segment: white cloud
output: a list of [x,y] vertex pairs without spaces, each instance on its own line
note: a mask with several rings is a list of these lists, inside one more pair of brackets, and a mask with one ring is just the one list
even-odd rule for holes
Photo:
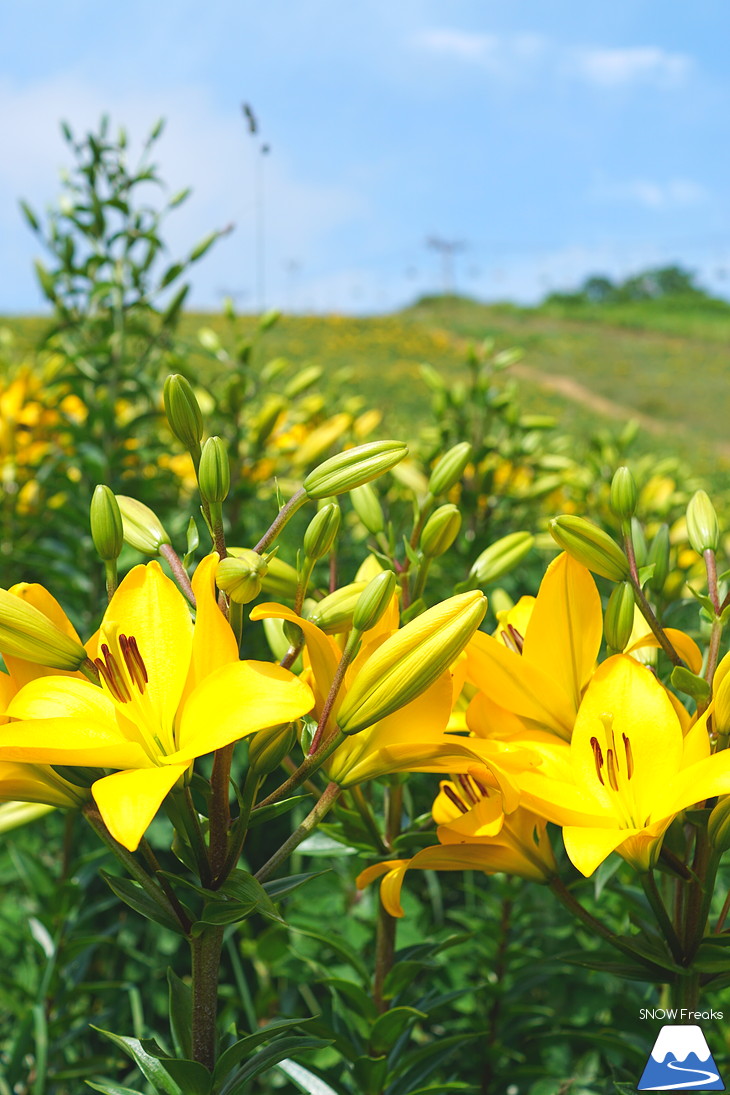
[[615,201],[632,203],[651,209],[659,210],[697,206],[708,199],[708,191],[699,183],[690,179],[678,178],[660,182],[644,178],[639,178],[622,182],[601,183],[593,189],[592,196],[599,201]]
[[[0,232],[13,263],[20,284],[3,286],[3,297],[23,291],[25,299],[32,281],[31,258],[40,249],[18,214],[17,199],[26,197],[39,212],[60,195],[59,167],[71,165],[71,156],[59,137],[59,120],[68,119],[77,135],[96,128],[102,111],[111,117],[112,133],[122,123],[135,141],[131,148],[130,160],[158,116],[170,120],[153,156],[160,166],[159,175],[173,192],[190,185],[194,192],[186,204],[172,214],[164,233],[175,258],[212,230],[234,221],[237,231],[216,246],[194,272],[194,302],[208,306],[220,303],[221,289],[243,291],[245,307],[254,304],[255,158],[261,154],[247,132],[237,105],[226,113],[215,107],[205,88],[189,87],[148,94],[132,91],[114,95],[67,74],[23,89],[0,80],[0,139],[4,153],[0,161]],[[307,268],[315,251],[327,246],[329,235],[357,217],[367,216],[367,202],[358,189],[323,179],[299,177],[284,150],[274,148],[262,164],[264,176],[267,281],[273,294],[275,281],[284,282],[286,264],[295,258]],[[23,307],[6,298],[3,308]]]
[[642,83],[648,83],[664,86],[671,86],[681,83],[687,76],[692,66],[692,60],[688,55],[669,52],[655,46],[607,48],[581,47],[568,52],[568,69],[584,80],[599,87],[612,88]]
[[454,28],[430,28],[418,32],[411,40],[418,50],[463,62],[471,62],[498,77],[510,77],[537,61],[545,51],[546,41],[540,34],[528,33],[503,35],[466,31]]

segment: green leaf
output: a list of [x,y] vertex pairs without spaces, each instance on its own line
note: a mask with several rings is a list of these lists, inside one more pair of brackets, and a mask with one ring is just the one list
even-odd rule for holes
[[183,1058],[192,1058],[192,991],[191,986],[184,983],[170,966],[167,971],[167,977],[169,988],[169,1012],[171,1035],[176,1052]]
[[285,1037],[258,1052],[246,1066],[224,1083],[218,1095],[250,1095],[251,1081],[283,1060],[306,1051],[324,1048],[333,1043],[318,1038],[298,1037],[287,1038]]
[[370,1035],[369,1046],[371,1054],[378,1056],[389,1053],[399,1038],[412,1026],[420,1019],[427,1019],[427,1014],[410,1007],[395,1007],[381,1015],[373,1025]]
[[107,1095],[143,1095],[139,1091],[124,1087],[110,1083],[101,1084],[87,1080],[84,1082],[92,1089]]
[[687,583],[687,587],[692,595],[707,611],[711,619],[714,619],[715,613],[713,604],[711,600],[708,596],[702,595],[697,592]]
[[188,523],[186,539],[186,553],[183,559],[183,565],[186,569],[191,561],[195,552],[199,545],[200,541],[199,533],[194,518],[191,516]]
[[206,253],[219,237],[222,233],[219,231],[212,232],[194,247],[190,254],[189,259],[190,262],[196,262]]
[[266,892],[273,900],[277,900],[290,893],[314,879],[330,873],[330,869],[326,869],[321,871],[299,874],[269,881],[264,883],[263,887]]
[[357,1013],[369,1022],[375,1022],[378,1018],[378,1011],[371,997],[356,983],[340,978],[324,978],[320,982],[332,991],[339,993],[353,1005]]
[[160,1059],[160,1063],[172,1079],[177,1083],[184,1095],[210,1095],[213,1076],[202,1064],[191,1060],[164,1057]]
[[[240,922],[255,913],[259,914],[281,923],[285,923],[262,885],[249,873],[239,869],[232,873],[223,886],[217,891],[208,891],[206,895],[210,894],[199,919],[199,925],[226,925]],[[202,928],[197,925],[192,930],[199,935]]]
[[263,823],[288,812],[298,803],[310,798],[310,795],[297,795],[257,809],[252,811],[248,828],[252,829]]
[[[183,1095],[178,1085],[171,1077],[160,1061],[160,1056],[164,1056],[164,1052],[151,1039],[140,1040],[136,1038],[121,1036],[97,1027],[92,1024],[92,1028],[98,1031],[117,1045],[135,1062],[146,1079],[150,1081],[161,1095]],[[154,1054],[149,1051],[154,1048]]]
[[707,680],[682,666],[675,666],[672,671],[670,679],[672,684],[677,690],[681,691],[702,703],[706,702],[709,698],[711,693],[711,687]]
[[304,1095],[341,1095],[341,1093],[310,1071],[294,1061],[284,1060],[277,1065],[276,1069],[293,1081]]
[[639,584],[643,588],[646,583],[652,578],[656,569],[656,563],[650,563],[650,564],[643,566],[638,569]]
[[114,894],[126,904],[144,917],[181,935],[181,926],[174,916],[162,905],[157,903],[137,882],[110,874],[101,868],[100,873]]
[[174,281],[182,274],[184,267],[181,263],[175,263],[169,266],[162,276],[159,285],[159,289],[163,289],[170,285]]
[[386,1082],[388,1071],[388,1062],[385,1056],[372,1057],[368,1056],[361,1056],[353,1064],[353,1076],[358,1091],[365,1095],[380,1095]]
[[214,1071],[214,1077],[216,1081],[221,1081],[245,1058],[259,1046],[272,1039],[282,1032],[292,1028],[304,1026],[313,1021],[309,1019],[289,1019],[271,1023],[252,1034],[246,1036],[227,1049],[221,1054]]

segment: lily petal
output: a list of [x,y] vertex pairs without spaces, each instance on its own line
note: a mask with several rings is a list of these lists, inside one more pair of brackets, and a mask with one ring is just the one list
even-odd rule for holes
[[88,766],[114,768],[147,767],[152,763],[139,744],[127,740],[115,723],[107,721],[94,721],[86,717],[64,717],[11,722],[0,728],[0,760],[30,763]]
[[628,839],[641,833],[641,829],[598,828],[567,826],[562,830],[567,854],[573,864],[584,876],[589,877],[607,857]]
[[[693,673],[699,674],[702,668],[703,658],[701,651],[693,639],[680,630],[672,628],[666,628],[665,633],[676,651]],[[642,648],[660,648],[661,644],[652,632],[648,632],[633,642],[624,652],[628,654]]]
[[215,574],[219,557],[217,553],[212,553],[202,560],[196,569],[191,582],[196,599],[196,616],[193,636],[189,678],[186,687],[186,693],[192,690],[206,676],[220,666],[239,660],[238,645],[230,625],[219,608],[216,595]]
[[594,670],[602,638],[603,622],[600,596],[591,572],[565,553],[561,553],[549,566],[542,581],[524,638],[522,658],[538,667],[557,683],[573,705],[573,713],[577,712],[584,691]]
[[222,666],[208,675],[190,695],[184,707],[179,730],[179,750],[163,759],[165,763],[174,764],[190,761],[267,727],[291,722],[310,711],[314,700],[311,689],[287,670],[267,662],[245,661]]
[[144,833],[153,819],[165,797],[187,768],[186,764],[119,772],[96,781],[92,786],[92,792],[104,822],[115,840],[131,851],[136,850]]

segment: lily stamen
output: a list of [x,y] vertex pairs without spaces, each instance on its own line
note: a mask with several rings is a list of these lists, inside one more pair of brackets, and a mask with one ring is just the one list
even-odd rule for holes
[[118,702],[127,703],[131,701],[131,694],[118,664],[108,645],[104,643],[101,647],[103,658],[97,657],[94,663],[98,669],[109,690]]
[[634,771],[634,764],[632,750],[630,741],[626,734],[622,734],[623,741],[627,764],[627,775],[628,779],[631,779]]
[[596,773],[600,783],[603,787],[604,783],[601,773],[601,770],[604,764],[601,748],[597,738],[595,736],[590,739],[590,742],[593,752],[596,769]]
[[122,654],[130,676],[139,689],[140,694],[144,694],[145,688],[148,681],[147,669],[140,653],[135,636],[127,636],[120,634],[119,643]]
[[455,791],[449,785],[445,783],[442,788],[444,793],[452,803],[461,813],[465,814],[469,812],[469,808]]
[[522,654],[524,643],[524,637],[512,624],[508,624],[508,629],[518,653]]
[[472,786],[471,781],[469,776],[464,774],[459,774],[458,780],[467,797],[467,799],[471,801],[472,805],[476,805],[479,801],[479,797],[475,792]]

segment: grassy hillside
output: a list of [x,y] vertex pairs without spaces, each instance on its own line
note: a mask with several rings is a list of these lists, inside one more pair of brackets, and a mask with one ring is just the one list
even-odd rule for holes
[[[333,381],[333,396],[360,393],[368,404],[384,410],[384,430],[402,431],[429,413],[429,393],[419,375],[418,365],[427,361],[456,382],[463,373],[466,342],[492,336],[500,348],[517,345],[524,349],[524,361],[514,369],[526,410],[555,413],[566,429],[585,436],[607,421],[619,422],[638,415],[642,424],[640,447],[683,455],[695,472],[723,479],[730,467],[730,384],[727,377],[730,364],[730,307],[659,301],[574,308],[554,305],[535,309],[483,304],[459,298],[435,298],[387,317],[283,317],[257,350],[260,361],[282,355],[302,365],[317,363]],[[188,349],[188,361],[203,381],[214,384],[223,367],[199,348],[197,333],[202,326],[212,327],[230,349],[255,330],[255,320],[241,316],[232,327],[218,315],[185,315],[182,330]],[[35,318],[3,321],[28,348],[42,332],[43,321]]]

